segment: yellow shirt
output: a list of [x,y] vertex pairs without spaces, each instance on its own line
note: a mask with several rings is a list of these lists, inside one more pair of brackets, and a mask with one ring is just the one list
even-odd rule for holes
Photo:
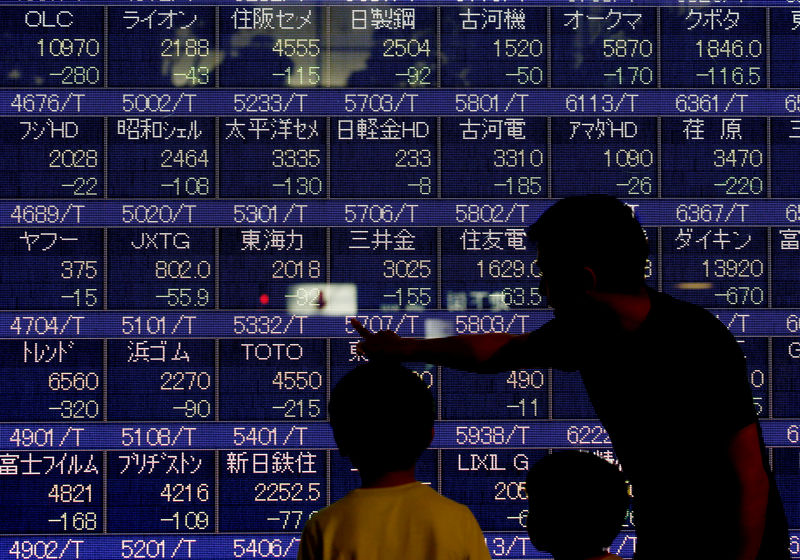
[[315,514],[307,523],[303,531],[298,560],[488,560],[490,556],[481,530],[471,511],[465,506],[442,496],[419,481],[391,487],[355,489],[341,499]]

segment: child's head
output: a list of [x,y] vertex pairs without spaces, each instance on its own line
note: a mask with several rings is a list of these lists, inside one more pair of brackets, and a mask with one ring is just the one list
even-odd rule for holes
[[549,552],[556,558],[589,558],[599,554],[609,546],[620,530],[625,518],[629,502],[628,487],[624,477],[617,467],[593,454],[576,451],[564,451],[545,456],[532,467],[528,473],[526,486],[529,503],[528,530],[532,543],[539,549]]
[[371,362],[357,367],[344,376],[332,390],[329,406],[330,421],[339,450],[352,461],[353,465],[360,470],[378,474],[411,469],[432,440],[435,413],[433,396],[419,377],[399,364]]

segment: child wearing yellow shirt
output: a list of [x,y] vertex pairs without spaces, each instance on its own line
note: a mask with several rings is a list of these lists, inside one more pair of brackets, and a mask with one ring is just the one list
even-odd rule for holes
[[397,364],[371,362],[356,368],[341,379],[333,389],[329,405],[330,421],[337,445],[342,455],[349,458],[361,477],[362,485],[310,518],[303,531],[297,560],[491,560],[481,529],[471,511],[465,506],[443,496],[415,479],[415,463],[433,439],[434,402],[430,391],[414,373]]

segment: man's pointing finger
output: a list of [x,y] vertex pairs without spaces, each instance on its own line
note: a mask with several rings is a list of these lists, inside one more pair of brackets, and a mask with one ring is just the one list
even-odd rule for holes
[[363,337],[366,338],[373,334],[367,329],[355,318],[351,318],[350,321],[351,326]]

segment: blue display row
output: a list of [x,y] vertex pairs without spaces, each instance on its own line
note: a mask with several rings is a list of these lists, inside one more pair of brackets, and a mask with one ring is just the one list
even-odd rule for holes
[[[72,534],[74,539],[108,533],[127,536],[149,531],[160,536],[194,534],[255,532],[265,536],[284,536],[300,529],[314,512],[342,498],[361,483],[349,461],[334,450],[287,449],[233,450],[120,450],[110,451],[38,451],[18,450],[0,453],[0,478],[5,484],[0,496],[5,503],[12,502],[18,507],[0,510],[0,520],[7,534],[31,536],[45,534]],[[416,477],[424,484],[471,509],[484,531],[524,531],[528,511],[524,479],[530,467],[549,453],[545,448],[427,449],[416,463]],[[798,526],[800,503],[796,448],[773,448],[772,463],[790,526]],[[595,447],[586,450],[614,464],[614,453],[610,448]],[[626,517],[622,535],[634,528],[634,515]],[[618,550],[633,546],[633,539],[622,537]],[[152,542],[150,556],[156,557],[156,544]]]
[[[0,521],[6,534],[76,533],[87,534],[135,534],[146,530],[161,534],[236,532],[284,533],[299,530],[313,513],[359,486],[359,478],[347,459],[330,450],[230,451],[148,451],[122,450],[103,453],[93,451],[0,453],[4,470],[0,475],[8,492],[0,494],[5,504],[13,500],[19,507],[0,510]],[[472,507],[486,531],[516,530],[524,526],[524,491],[520,491],[520,476],[548,450],[450,451],[442,452],[442,469],[462,474],[458,481],[440,481],[436,475],[439,453],[427,449],[417,462],[418,480]],[[512,486],[507,503],[490,503],[497,483]],[[595,450],[601,456],[614,460],[611,450]],[[786,465],[787,481],[794,476],[790,465]],[[469,484],[464,486],[462,477],[469,477]]]
[[390,115],[454,116],[577,115],[772,116],[792,116],[800,113],[800,92],[783,89],[756,90],[672,88],[668,89],[566,89],[525,90],[517,88],[475,90],[458,89],[398,90],[387,87],[382,89],[357,90],[296,88],[291,91],[276,89],[209,89],[205,90],[147,89],[109,89],[97,90],[74,88],[70,91],[41,88],[0,90],[0,115],[136,116],[194,115],[198,116],[233,115],[263,116]]
[[[356,353],[357,339],[272,338],[264,339],[138,339],[0,340],[1,367],[0,400],[6,422],[179,421],[314,421],[327,417],[327,390],[363,358]],[[442,420],[490,419],[497,421],[585,418],[597,418],[578,373],[529,367],[494,375],[477,375],[421,363],[408,364],[424,381],[433,394]],[[748,361],[747,375],[758,417],[796,417],[799,394],[795,361],[800,357],[800,342],[792,338],[745,337],[737,340]],[[685,378],[684,385],[690,392],[695,381]],[[150,406],[142,408],[140,402],[148,402]]]
[[383,9],[365,6],[325,7],[296,5],[219,7],[199,6],[172,11],[138,6],[131,9],[115,7],[1,8],[0,35],[15,36],[0,56],[0,86],[10,87],[215,87],[525,87],[732,87],[755,88],[800,86],[794,54],[800,46],[800,26],[792,8],[771,10],[741,6],[653,8],[628,5],[624,11],[605,6],[545,7],[540,3],[485,7],[433,7],[411,4]]
[[[405,310],[413,314],[436,309],[451,311],[529,311],[547,306],[537,287],[541,276],[535,257],[525,240],[525,227],[352,227],[197,228],[163,231],[141,228],[0,228],[0,266],[5,289],[0,295],[0,309],[65,311],[128,310],[186,310],[235,309],[306,316],[337,316]],[[645,283],[677,298],[712,309],[798,308],[800,299],[794,283],[800,252],[800,228],[694,225],[683,227],[645,227],[651,256],[645,264]],[[461,326],[448,319],[442,329],[474,329],[477,316],[464,319],[471,326]],[[16,324],[17,335],[26,329]],[[238,327],[236,333],[250,331]]]
[[[660,0],[503,0],[499,3],[492,0],[492,4],[496,3],[503,7],[535,6],[540,7],[553,6],[584,7],[592,7],[602,1],[603,5],[643,6],[660,7],[685,7],[708,8],[720,3],[719,0]],[[88,6],[139,5],[208,6],[238,5],[237,0],[219,0],[199,2],[195,0],[149,0],[145,3],[141,0],[65,0],[58,5],[71,6]],[[371,0],[269,0],[270,5],[275,4],[289,6],[310,6],[341,5],[358,7],[375,3]],[[794,0],[731,0],[731,6],[742,7],[791,8],[796,6]],[[488,0],[413,0],[413,5],[450,6],[476,5],[480,6],[489,3]],[[0,0],[0,6],[30,6],[26,0]],[[381,0],[380,4],[397,6],[408,5],[410,0]]]
[[800,145],[800,118],[782,117],[685,117],[493,117],[477,116],[443,117],[356,116],[352,117],[21,117],[0,119],[0,151],[8,155],[0,164],[0,173],[7,178],[6,198],[91,200],[101,198],[170,199],[198,200],[215,198],[319,200],[384,196],[421,200],[436,198],[511,198],[522,201],[579,194],[588,191],[628,198],[756,199],[794,197],[800,164],[795,155]]
[[[178,559],[202,558],[206,560],[226,560],[244,558],[295,558],[299,547],[300,532],[287,533],[206,535],[188,533],[181,535],[128,535],[122,536],[96,535],[66,537],[62,536],[42,537],[30,536],[0,537],[0,558],[15,560],[22,558],[57,558],[67,560],[96,560],[144,558],[161,559],[173,558]],[[489,551],[493,558],[528,559],[541,559],[552,558],[549,554],[536,550],[526,533],[498,532],[484,532]],[[635,538],[633,531],[622,531],[612,544],[610,551],[624,558],[630,558],[634,552]],[[790,550],[793,558],[800,558],[800,531],[792,531]]]
[[[187,559],[200,557],[206,560],[226,560],[242,558],[295,558],[299,545],[300,533],[281,534],[223,535],[199,535],[188,533],[184,535],[155,536],[149,535],[104,536],[48,537],[0,537],[0,558],[11,559],[48,557],[69,560],[97,560],[143,558],[164,559],[168,558]],[[489,551],[493,558],[520,558],[543,559],[552,558],[549,554],[535,549],[526,533],[484,532]],[[634,551],[635,537],[633,531],[622,531],[612,544],[609,551],[625,558],[631,558]],[[791,558],[800,558],[800,531],[792,531],[790,548]]]
[[[503,7],[532,6],[550,6],[591,7],[601,2],[605,5],[621,5],[630,7],[635,2],[635,6],[672,7],[690,7],[705,8],[719,4],[720,0],[656,0],[503,0],[499,3],[492,0],[492,4],[496,3]],[[139,5],[210,6],[237,5],[237,0],[218,0],[201,2],[190,0],[149,0],[145,3],[141,0],[65,0],[58,5],[71,6]],[[336,5],[355,6],[370,5],[377,3],[370,0],[269,0],[270,5],[276,4],[290,6],[313,6]],[[731,0],[731,6],[746,7],[790,8],[796,6],[794,0]],[[415,5],[425,4],[438,6],[483,5],[487,4],[489,0],[412,0]],[[0,0],[0,4],[9,6],[30,5],[26,0]],[[408,5],[410,0],[381,0],[380,4],[397,6]]]
[[[405,201],[389,198],[375,199],[376,191],[369,189],[373,197],[359,202],[334,199],[294,201],[202,200],[181,202],[173,200],[99,200],[72,202],[60,200],[0,201],[0,227],[48,227],[71,226],[100,227],[169,227],[192,226],[201,227],[290,226],[332,227],[387,226],[467,227],[474,226],[528,226],[553,203],[550,199],[529,199],[524,202],[514,199],[424,199]],[[800,223],[800,203],[792,199],[768,200],[741,199],[695,200],[689,199],[630,199],[623,201],[630,206],[643,226],[794,226]]]
[[[203,423],[163,423],[157,424],[125,423],[48,424],[32,423],[22,424],[6,423],[0,424],[0,450],[75,449],[98,450],[131,449],[197,449],[202,450],[227,449],[337,449],[328,422],[313,422],[254,424],[225,422]],[[436,421],[432,449],[495,448],[591,449],[611,446],[610,438],[600,422],[581,420],[548,420],[515,423],[474,420],[470,421]],[[762,419],[760,423],[765,444],[769,447],[800,447],[800,418],[790,419]]]
[[[549,311],[489,311],[483,310],[407,312],[386,311],[340,316],[310,316],[253,310],[235,311],[188,310],[182,313],[170,311],[87,311],[83,312],[21,311],[0,311],[0,332],[7,339],[70,338],[190,338],[307,337],[314,338],[359,337],[349,324],[350,317],[357,317],[370,331],[392,330],[403,336],[424,337],[428,334],[472,334],[498,332],[521,334],[538,328],[553,316]],[[710,309],[735,336],[796,336],[800,329],[800,309],[765,309],[743,308],[736,310]]]
[[[356,352],[357,339],[270,338],[260,339],[136,339],[0,340],[0,393],[5,422],[97,422],[102,421],[157,422],[235,421],[239,422],[316,421],[327,417],[328,388],[334,386],[348,370],[365,359]],[[433,393],[440,420],[511,422],[547,419],[597,418],[578,372],[527,367],[492,375],[478,375],[421,363],[407,363]],[[762,418],[795,418],[800,390],[796,363],[800,355],[800,342],[793,338],[746,337],[737,340],[747,360],[747,374],[756,414]],[[676,376],[690,394],[697,381]]]
[[[15,560],[22,558],[45,558],[49,557],[70,560],[97,560],[143,558],[161,559],[172,558],[179,559],[202,558],[206,560],[226,560],[244,558],[295,558],[301,537],[298,532],[281,534],[198,535],[194,534],[159,536],[147,535],[105,536],[46,537],[24,536],[0,538],[0,558]],[[535,549],[526,533],[484,532],[486,543],[492,558],[527,559],[549,559],[552,555]],[[609,551],[624,558],[631,558],[635,545],[635,535],[633,531],[623,531],[613,542]],[[790,531],[790,552],[792,558],[800,558],[800,531]],[[680,549],[680,543],[675,543],[676,549]]]
[[[184,535],[169,535],[83,536],[67,537],[59,536],[49,537],[21,536],[0,538],[0,558],[15,560],[22,558],[55,558],[67,560],[97,560],[142,558],[163,559],[171,558],[178,559],[202,558],[206,560],[226,560],[244,558],[296,558],[301,534],[297,533],[214,535],[199,535],[188,533]],[[527,559],[551,559],[550,554],[536,550],[526,533],[484,532],[486,543],[492,558]],[[635,545],[635,535],[633,531],[623,531],[613,542],[609,550],[623,558],[631,558]],[[790,550],[792,558],[800,558],[800,530],[790,532]],[[676,549],[680,549],[680,543],[675,543]]]

